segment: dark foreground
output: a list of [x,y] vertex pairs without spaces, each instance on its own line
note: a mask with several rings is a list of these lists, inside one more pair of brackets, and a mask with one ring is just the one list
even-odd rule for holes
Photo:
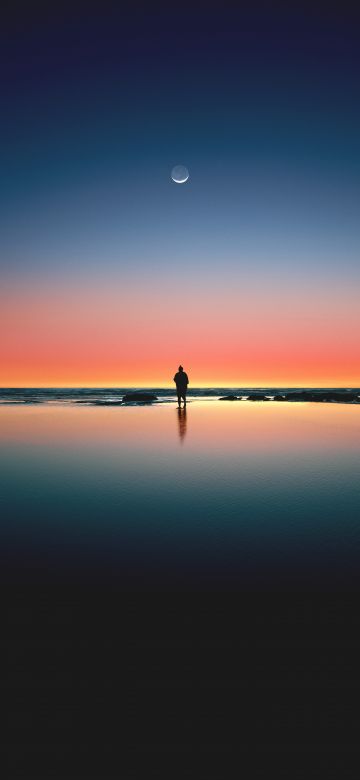
[[358,720],[353,713],[357,711],[360,680],[358,661],[360,627],[358,605],[354,593],[221,592],[134,592],[125,588],[45,584],[10,589],[7,594],[8,621],[3,641],[10,655],[5,690],[10,694],[7,778],[127,778],[148,777],[157,777],[165,770],[193,778],[217,778],[240,773],[247,765],[255,772],[275,762],[278,777],[289,777],[289,767],[309,767],[320,775],[329,759],[346,777],[358,754]]

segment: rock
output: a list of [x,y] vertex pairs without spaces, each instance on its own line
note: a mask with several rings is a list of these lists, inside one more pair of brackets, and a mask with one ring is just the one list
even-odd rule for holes
[[318,396],[312,392],[300,391],[302,392],[298,392],[290,393],[285,395],[285,399],[289,401],[304,401],[323,400]]
[[268,399],[266,395],[262,394],[251,394],[247,396],[247,400],[254,401],[267,401]]
[[221,397],[217,400],[229,401],[232,401],[239,400],[237,396],[233,395],[229,395],[227,396]]
[[300,402],[304,402],[305,401],[309,402],[314,401],[323,401],[321,394],[316,394],[310,391],[309,392],[303,391],[298,392],[294,391],[295,392],[285,393],[287,394],[275,396],[274,400],[277,401]]
[[88,403],[89,405],[108,406],[118,406],[122,405],[122,401],[120,400],[108,400],[96,399],[98,400],[90,401],[85,401],[82,403]]
[[150,403],[154,401],[158,400],[156,395],[149,393],[141,393],[135,392],[137,393],[129,393],[125,395],[122,399],[123,403]]
[[325,393],[319,394],[322,396],[322,400],[327,402],[348,403],[359,402],[359,398],[357,394],[350,392],[343,392],[335,392]]

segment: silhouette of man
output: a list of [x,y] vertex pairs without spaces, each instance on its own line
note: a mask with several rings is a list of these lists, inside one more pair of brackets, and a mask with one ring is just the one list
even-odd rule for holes
[[179,409],[181,406],[181,397],[184,401],[184,408],[186,405],[186,396],[187,388],[189,381],[188,377],[182,366],[180,364],[178,371],[174,377],[174,381],[176,385]]

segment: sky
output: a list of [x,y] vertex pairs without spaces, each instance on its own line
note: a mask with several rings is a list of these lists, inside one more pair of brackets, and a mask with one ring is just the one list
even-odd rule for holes
[[[0,146],[0,386],[169,386],[179,362],[185,366],[193,386],[360,386],[359,227],[360,162],[359,17],[344,4],[302,7],[286,3],[180,5],[63,4],[59,6],[12,3],[2,20],[0,47],[1,114]],[[191,175],[187,183],[177,186],[169,176],[175,164],[186,165]]]

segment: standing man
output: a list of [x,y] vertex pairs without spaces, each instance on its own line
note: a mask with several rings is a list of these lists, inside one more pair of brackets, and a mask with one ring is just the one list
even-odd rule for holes
[[184,401],[184,408],[186,405],[186,396],[187,388],[189,381],[187,374],[184,371],[183,367],[180,364],[178,371],[174,377],[174,381],[176,385],[179,409],[181,406],[181,397]]

